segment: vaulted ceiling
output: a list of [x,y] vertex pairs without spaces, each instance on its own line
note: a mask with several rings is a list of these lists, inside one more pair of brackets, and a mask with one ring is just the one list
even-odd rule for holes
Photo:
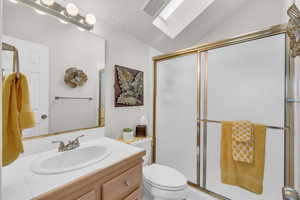
[[199,43],[204,36],[217,26],[224,23],[227,17],[228,18],[241,8],[248,0],[216,0],[202,13],[179,34],[176,38],[172,39],[167,36],[163,32],[153,25],[154,18],[148,15],[141,10],[146,1],[147,0],[64,0],[68,2],[74,2],[80,8],[85,11],[91,12],[97,16],[97,20],[103,22],[116,30],[126,32],[146,44],[162,52],[166,52],[173,51],[193,46]]
[[163,52],[172,51],[192,46],[199,43],[202,37],[210,31],[214,27],[224,22],[224,20],[241,7],[247,0],[217,0],[205,11],[201,14],[182,32],[174,39],[171,39],[152,24],[154,18],[149,16],[140,9],[144,4],[146,0],[72,0],[75,2],[85,10],[91,11],[96,14],[97,18],[114,27],[115,29],[127,32],[143,42]]

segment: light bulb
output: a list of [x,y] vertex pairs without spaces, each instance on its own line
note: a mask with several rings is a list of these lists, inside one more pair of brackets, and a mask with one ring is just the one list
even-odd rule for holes
[[77,16],[79,11],[76,5],[72,3],[68,3],[66,7],[66,12],[67,10],[68,15],[73,16]]
[[35,12],[41,15],[46,15],[46,13],[41,11],[37,9],[34,9]]
[[96,19],[95,15],[91,14],[87,14],[85,17],[85,22],[90,25],[92,25],[96,24]]
[[55,2],[55,0],[41,0],[41,2],[47,6],[52,6]]
[[76,28],[80,31],[84,31],[86,30],[80,27],[78,27]]
[[8,0],[12,3],[18,3],[18,1],[16,0]]

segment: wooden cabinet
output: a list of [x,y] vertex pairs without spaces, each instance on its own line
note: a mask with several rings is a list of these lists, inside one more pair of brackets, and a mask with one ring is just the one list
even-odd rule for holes
[[96,200],[96,191],[92,191],[90,192],[89,192],[81,197],[76,200]]
[[129,195],[134,191],[139,188],[142,184],[142,166],[141,164],[129,170],[107,182],[102,186],[102,200],[119,200],[123,199]]
[[108,168],[96,171],[87,175],[81,177],[67,184],[41,195],[37,197],[33,198],[33,200],[142,200],[142,165],[143,161],[142,158],[145,154],[145,152],[141,152]]
[[142,188],[141,187],[139,188],[133,192],[123,200],[142,200]]

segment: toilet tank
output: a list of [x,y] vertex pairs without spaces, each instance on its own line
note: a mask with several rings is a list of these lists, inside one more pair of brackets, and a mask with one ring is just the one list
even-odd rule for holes
[[129,144],[140,148],[146,151],[146,155],[143,157],[144,161],[143,166],[144,164],[144,166],[152,163],[152,138],[148,137],[149,138],[142,139],[131,143]]

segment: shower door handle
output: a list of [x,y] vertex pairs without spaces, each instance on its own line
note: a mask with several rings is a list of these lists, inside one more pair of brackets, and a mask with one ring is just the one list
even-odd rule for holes
[[282,192],[283,196],[283,200],[299,200],[299,195],[296,190],[290,187],[283,187]]

